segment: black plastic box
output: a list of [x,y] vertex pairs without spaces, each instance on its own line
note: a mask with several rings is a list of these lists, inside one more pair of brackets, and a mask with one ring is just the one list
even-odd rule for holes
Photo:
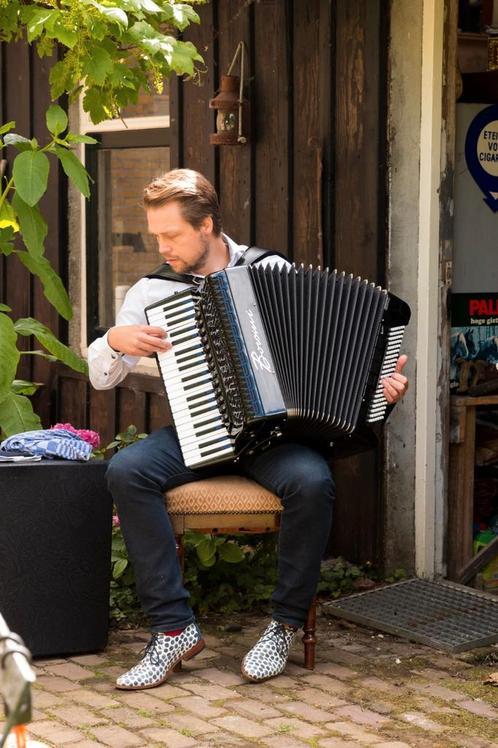
[[108,635],[112,508],[112,499],[106,488],[104,479],[107,463],[103,461],[80,462],[61,460],[45,460],[34,463],[0,463],[0,611],[10,629],[21,636],[34,656],[48,656],[101,650],[105,647]]

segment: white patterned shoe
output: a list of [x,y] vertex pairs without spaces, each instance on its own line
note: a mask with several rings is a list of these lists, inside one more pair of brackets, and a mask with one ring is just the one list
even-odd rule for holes
[[263,681],[281,674],[286,666],[291,645],[297,630],[289,625],[272,620],[256,644],[247,654],[242,661],[241,670],[242,675],[248,680],[256,682]]
[[143,656],[139,663],[117,679],[116,684],[117,689],[136,690],[150,688],[161,685],[168,677],[176,665],[183,660],[188,660],[204,649],[205,644],[197,624],[192,623],[186,627],[182,633],[176,636],[169,636],[163,633],[154,633],[143,651]]

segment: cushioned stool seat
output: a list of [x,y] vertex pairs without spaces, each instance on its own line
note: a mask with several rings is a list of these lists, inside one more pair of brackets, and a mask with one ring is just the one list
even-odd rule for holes
[[183,533],[186,528],[213,533],[220,532],[257,532],[274,531],[278,529],[279,516],[282,510],[281,502],[277,496],[250,479],[239,476],[224,476],[188,483],[166,492],[167,508],[171,518],[175,532]]
[[[262,533],[278,531],[282,504],[277,496],[257,483],[242,476],[230,475],[191,482],[165,492],[166,506],[176,535],[180,557],[183,563],[182,536],[187,529],[213,534]],[[305,667],[313,670],[315,653],[315,638],[316,606],[313,600],[304,630]]]

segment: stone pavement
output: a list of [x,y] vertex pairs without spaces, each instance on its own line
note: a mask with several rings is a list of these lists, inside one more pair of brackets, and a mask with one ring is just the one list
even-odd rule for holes
[[354,746],[373,746],[377,748],[440,747],[485,748],[498,745],[498,688],[483,683],[488,676],[498,670],[498,645],[459,655],[449,655],[320,614],[318,624],[319,645],[315,672],[302,668],[302,644],[297,639],[285,674],[263,684],[244,683],[239,674],[240,659],[267,623],[265,618],[243,618],[238,625],[218,625],[212,620],[201,623],[208,647],[161,687],[140,692],[117,691],[113,685],[116,676],[136,662],[136,654],[148,639],[146,631],[114,631],[107,648],[103,653],[36,661],[37,680],[33,692],[34,715],[28,734],[44,746],[78,748],[105,746],[112,748],[180,748],[216,746],[262,746],[270,748],[350,748]]

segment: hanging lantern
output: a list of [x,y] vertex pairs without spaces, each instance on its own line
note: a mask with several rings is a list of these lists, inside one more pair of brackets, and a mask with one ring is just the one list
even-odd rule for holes
[[[226,75],[222,75],[220,91],[209,103],[210,108],[216,110],[216,133],[210,135],[210,143],[214,145],[242,145],[248,143],[249,102],[243,98],[244,82],[244,45],[241,41]],[[241,57],[241,76],[230,75],[239,53]]]

